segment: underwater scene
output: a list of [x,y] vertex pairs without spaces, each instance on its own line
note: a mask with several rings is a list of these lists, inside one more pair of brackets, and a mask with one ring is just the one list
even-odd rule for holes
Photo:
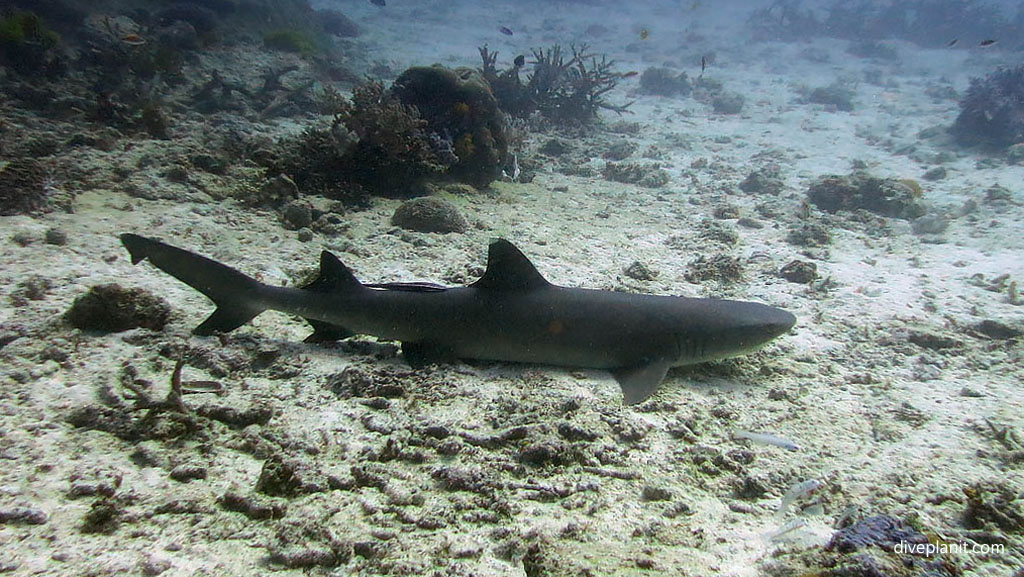
[[24,576],[443,576],[1024,577],[1024,72],[1024,3],[969,0],[0,0],[0,574]]

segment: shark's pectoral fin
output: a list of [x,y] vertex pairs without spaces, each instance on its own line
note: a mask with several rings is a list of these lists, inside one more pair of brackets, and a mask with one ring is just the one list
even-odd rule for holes
[[624,404],[633,405],[644,401],[655,392],[666,375],[671,363],[667,360],[656,360],[645,364],[615,369],[610,371],[619,384],[624,396]]
[[305,338],[303,342],[310,343],[316,343],[331,342],[344,339],[353,336],[355,333],[341,326],[307,318],[306,320],[312,327],[314,332]]
[[407,363],[414,368],[421,368],[433,364],[439,364],[448,363],[457,360],[451,349],[446,347],[427,342],[418,342],[402,341],[402,351]]

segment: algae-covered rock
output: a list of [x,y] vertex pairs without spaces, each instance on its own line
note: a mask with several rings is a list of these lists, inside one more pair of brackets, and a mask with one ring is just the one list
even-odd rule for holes
[[26,76],[53,75],[63,71],[63,60],[57,49],[60,42],[60,36],[46,25],[42,17],[31,11],[14,10],[0,14],[0,65]]
[[840,528],[823,548],[799,548],[788,551],[781,551],[761,566],[762,572],[768,575],[817,575],[823,577],[952,577],[962,575],[962,569],[956,564],[956,557],[942,550],[922,532],[903,519],[888,515],[874,515]]
[[19,214],[26,214],[49,211],[49,179],[47,171],[41,163],[33,159],[17,159],[0,168],[0,215],[7,216]]
[[171,309],[166,301],[141,288],[124,288],[117,284],[95,285],[84,295],[76,299],[71,307],[65,314],[65,318],[73,327],[85,330],[108,332],[118,332],[140,327],[155,330],[162,330],[168,321]]
[[645,69],[640,78],[640,85],[639,89],[640,93],[664,96],[685,96],[690,94],[692,87],[685,71],[678,73],[667,68],[659,67],[652,67]]
[[410,230],[419,232],[438,233],[465,232],[468,228],[468,224],[454,205],[441,199],[430,197],[411,199],[399,206],[392,218],[392,224]]
[[755,194],[769,194],[776,195],[784,190],[785,184],[781,177],[781,171],[779,166],[773,164],[751,172],[738,186],[742,191]]
[[920,194],[911,185],[896,179],[875,177],[861,171],[856,171],[847,176],[829,175],[820,177],[809,186],[808,198],[811,203],[825,211],[833,213],[842,210],[850,210],[863,209],[884,216],[906,219],[921,217],[926,211],[919,201]]
[[607,162],[603,171],[604,177],[608,180],[624,183],[635,184],[650,188],[662,187],[670,181],[669,173],[656,164],[617,163],[613,162]]
[[779,272],[782,277],[790,282],[801,284],[806,284],[818,279],[816,263],[798,260],[793,260],[782,267]]
[[745,103],[745,98],[741,93],[724,91],[712,97],[712,107],[715,113],[722,114],[740,114]]
[[808,96],[807,100],[812,103],[821,104],[835,109],[841,111],[852,111],[854,107],[853,96],[854,98],[854,92],[846,83],[836,82],[830,85],[813,89]]
[[963,489],[963,493],[967,499],[967,507],[965,511],[963,520],[966,527],[973,529],[987,529],[995,527],[1009,533],[1018,534],[1024,534],[1024,496],[1005,483],[985,482],[980,482]]

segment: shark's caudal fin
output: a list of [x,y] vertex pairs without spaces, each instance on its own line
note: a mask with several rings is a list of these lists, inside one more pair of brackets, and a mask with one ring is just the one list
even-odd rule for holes
[[121,242],[129,252],[133,265],[147,258],[156,267],[190,286],[208,297],[217,305],[217,309],[201,324],[192,331],[198,335],[209,335],[215,332],[228,332],[244,324],[265,310],[264,306],[260,304],[259,294],[264,287],[261,283],[232,268],[197,254],[151,239],[130,233],[120,235]]

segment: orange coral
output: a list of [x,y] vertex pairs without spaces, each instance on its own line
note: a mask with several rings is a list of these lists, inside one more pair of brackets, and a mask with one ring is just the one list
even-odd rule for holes
[[923,194],[923,190],[922,187],[916,180],[908,178],[900,179],[899,180],[900,183],[908,187],[911,191],[913,198],[918,199],[922,198]]

